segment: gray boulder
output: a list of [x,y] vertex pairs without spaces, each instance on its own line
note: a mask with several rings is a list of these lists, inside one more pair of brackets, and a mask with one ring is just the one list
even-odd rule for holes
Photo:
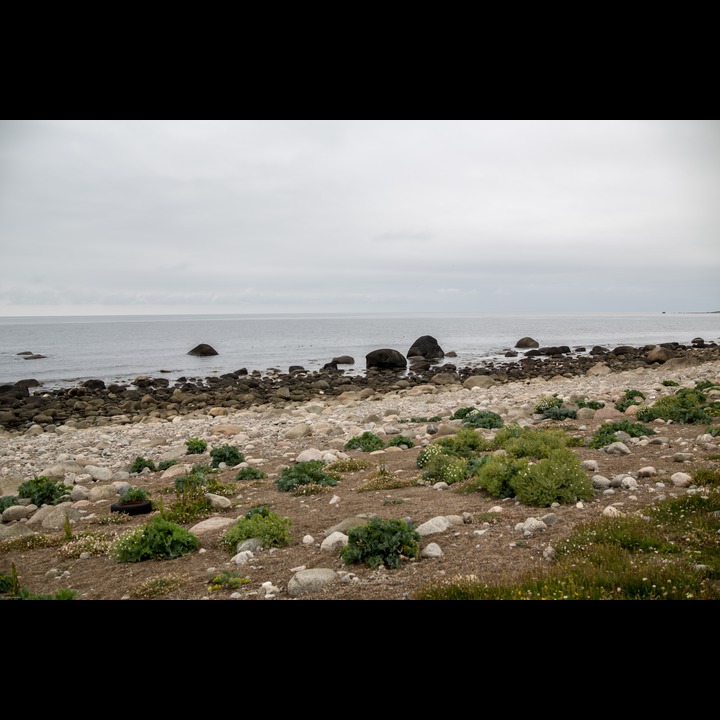
[[219,354],[213,347],[205,343],[201,343],[186,353],[189,355],[205,357],[206,356],[213,356]]

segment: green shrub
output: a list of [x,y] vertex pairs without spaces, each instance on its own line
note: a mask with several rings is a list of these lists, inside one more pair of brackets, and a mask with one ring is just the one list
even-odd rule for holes
[[226,530],[219,542],[222,547],[234,554],[239,543],[250,538],[258,538],[264,548],[281,547],[289,545],[292,539],[289,530],[292,524],[290,519],[272,512],[264,506],[250,510],[232,526]]
[[119,502],[136,502],[147,501],[149,498],[149,494],[147,490],[137,487],[131,487],[120,497]]
[[420,549],[419,543],[420,536],[412,525],[401,519],[387,519],[371,518],[365,526],[358,526],[349,530],[348,535],[348,544],[339,551],[344,564],[358,563],[363,562],[373,568],[384,565],[390,568],[398,568],[404,559],[415,558],[419,557]]
[[444,454],[444,447],[436,441],[435,443],[431,443],[423,448],[418,454],[416,460],[416,464],[418,468],[424,468],[434,456]]
[[285,492],[296,491],[302,486],[306,486],[310,485],[323,487],[336,485],[339,478],[332,473],[326,472],[324,462],[317,460],[300,462],[283,469],[279,477],[275,480],[275,484],[278,489]]
[[569,418],[574,420],[577,416],[575,409],[555,406],[550,406],[542,414],[540,419],[549,419],[561,421]]
[[158,471],[163,471],[177,464],[178,460],[165,460],[158,463],[157,468]]
[[188,487],[195,487],[199,486],[203,487],[208,483],[209,469],[207,466],[196,465],[192,470],[182,475],[175,478],[173,482],[176,492],[181,493]]
[[548,395],[544,395],[539,398],[533,409],[533,414],[542,414],[551,408],[560,408],[563,404],[563,400],[555,395],[550,396]]
[[147,468],[152,471],[156,471],[156,466],[152,460],[145,458],[141,456],[137,456],[131,465],[129,471],[131,473],[140,473],[143,469]]
[[0,514],[2,514],[7,508],[18,504],[18,497],[14,495],[8,495],[0,497]]
[[605,407],[605,403],[601,401],[597,401],[591,400],[592,401],[587,401],[583,399],[578,399],[576,402],[578,408],[589,408],[595,410]]
[[446,483],[449,485],[459,482],[465,479],[468,465],[467,459],[461,457],[444,454],[440,454],[430,459],[425,468],[424,478]]
[[515,496],[522,504],[538,507],[547,507],[556,502],[563,504],[571,503],[591,498],[593,494],[591,480],[583,469],[577,456],[570,449],[558,449],[552,451],[549,456],[531,464],[511,478],[510,483],[515,491]]
[[240,469],[236,475],[235,479],[239,481],[244,480],[252,480],[266,478],[268,474],[259,469],[248,466]]
[[212,460],[211,467],[216,468],[223,462],[229,467],[233,467],[245,461],[244,455],[236,447],[229,445],[224,445],[212,449],[210,453]]
[[643,400],[645,399],[645,395],[640,391],[632,389],[627,389],[622,397],[619,401],[615,403],[615,407],[618,411],[623,412],[629,407],[633,405],[641,405]]
[[117,538],[110,547],[109,556],[118,563],[125,563],[138,562],[151,559],[169,559],[178,557],[197,550],[200,544],[198,538],[180,525],[170,521],[161,516],[157,516],[148,523],[133,529]]
[[640,408],[636,417],[643,422],[650,422],[655,419],[660,418],[682,424],[711,423],[715,414],[720,414],[720,403],[708,403],[706,395],[697,389],[682,388],[673,395],[660,398],[651,406]]
[[483,411],[477,410],[466,415],[461,423],[466,427],[491,429],[503,427],[504,423],[500,415],[491,411]]
[[471,428],[461,428],[455,435],[441,438],[434,442],[442,448],[443,452],[464,457],[470,457],[475,453],[484,451],[489,449],[492,444]]
[[617,441],[616,433],[620,431],[624,432],[633,437],[637,437],[650,436],[655,434],[654,430],[639,423],[634,423],[627,420],[623,420],[610,423],[605,423],[597,429],[588,443],[588,447],[599,449],[611,444]]
[[453,420],[459,419],[462,420],[470,414],[478,411],[476,407],[472,406],[466,406],[458,409],[452,414],[450,419]]
[[366,431],[359,435],[353,437],[345,443],[344,448],[346,450],[360,449],[364,452],[371,452],[385,448],[384,447],[384,443],[380,437],[370,431]]
[[197,437],[185,441],[187,448],[187,454],[201,454],[205,452],[207,448],[207,442]]
[[525,457],[537,459],[546,457],[554,450],[567,447],[572,441],[571,436],[561,429],[545,428],[536,429],[530,428],[520,428],[517,424],[499,430],[496,435],[493,444],[496,449],[503,449],[510,455],[516,457]]
[[413,440],[406,436],[402,435],[397,435],[387,442],[386,446],[389,447],[394,446],[398,447],[401,446],[405,446],[408,448],[413,448],[414,444]]
[[663,380],[662,383],[663,386],[678,386],[678,382],[671,380]]
[[21,498],[29,498],[33,504],[39,507],[44,504],[53,505],[57,504],[69,496],[69,488],[59,481],[55,481],[43,476],[35,476],[32,480],[24,481],[18,488],[18,496]]
[[471,476],[467,483],[460,488],[460,492],[469,493],[484,490],[494,497],[505,498],[515,497],[514,478],[527,470],[529,462],[526,458],[516,458],[506,454],[486,455],[487,459],[473,467]]

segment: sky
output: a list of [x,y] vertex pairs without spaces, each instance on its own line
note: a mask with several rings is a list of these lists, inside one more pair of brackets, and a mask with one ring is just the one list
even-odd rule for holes
[[720,310],[720,121],[714,120],[190,120],[0,120],[0,316],[65,315],[263,313],[706,312]]

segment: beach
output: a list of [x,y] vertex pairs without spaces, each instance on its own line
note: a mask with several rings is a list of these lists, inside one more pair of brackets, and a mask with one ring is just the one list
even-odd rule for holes
[[[209,449],[229,443],[242,451],[247,463],[266,472],[267,478],[238,484],[226,507],[215,509],[215,523],[188,525],[200,537],[201,551],[169,561],[149,561],[123,567],[101,554],[64,555],[60,549],[0,550],[0,571],[15,563],[24,585],[38,592],[60,587],[76,588],[80,599],[132,599],[152,578],[170,576],[179,580],[165,599],[294,599],[292,579],[306,569],[332,569],[336,581],[300,597],[307,599],[410,599],[419,588],[445,578],[469,574],[492,580],[549,563],[553,543],[578,523],[601,514],[610,506],[623,513],[661,496],[686,493],[689,489],[670,480],[676,472],[718,455],[718,439],[703,437],[704,427],[655,421],[661,442],[628,443],[629,453],[617,456],[584,447],[575,450],[585,461],[594,461],[601,476],[635,475],[635,483],[608,493],[598,491],[590,501],[553,508],[554,523],[527,538],[515,528],[530,518],[548,515],[548,511],[479,494],[467,495],[421,482],[416,460],[419,450],[437,438],[457,432],[463,425],[451,416],[460,408],[471,406],[498,414],[507,425],[563,427],[585,439],[603,422],[633,415],[611,409],[629,388],[642,392],[649,403],[682,387],[693,387],[700,381],[720,382],[718,347],[678,350],[663,363],[648,363],[643,351],[577,363],[561,357],[538,358],[515,376],[492,371],[472,375],[440,365],[399,380],[391,373],[343,383],[341,373],[311,393],[302,377],[285,374],[268,382],[272,397],[253,394],[242,401],[215,404],[219,397],[204,382],[193,388],[158,388],[150,381],[141,390],[148,408],[158,390],[188,394],[148,412],[108,414],[97,411],[79,420],[59,423],[57,415],[0,433],[0,480],[3,494],[13,494],[20,483],[38,474],[61,479],[74,493],[66,507],[76,532],[95,528],[112,535],[128,528],[96,524],[127,484],[145,487],[159,498],[177,470],[129,474],[129,467],[138,455],[153,461],[174,460],[182,467],[208,461],[209,455],[188,456],[185,442],[192,437],[206,440]],[[323,542],[348,517],[409,517],[418,525],[439,517],[450,519],[445,530],[423,539],[422,545],[438,544],[441,554],[410,563],[397,570],[346,567]],[[240,566],[217,543],[223,528],[259,503],[292,520],[292,546],[260,551]],[[338,486],[318,495],[297,496],[279,491],[273,482],[282,468],[299,461],[306,456],[371,459],[372,468],[348,474]],[[595,400],[605,405],[571,421],[541,420],[532,412],[540,397]],[[39,509],[21,520],[2,523],[0,540],[27,533],[63,533],[64,520],[47,520]],[[413,438],[413,448],[388,448],[376,453],[343,450],[348,439],[369,431],[386,440],[400,434]],[[219,568],[241,572],[248,582],[235,592],[208,593],[208,577]],[[380,466],[407,483],[397,488],[364,492],[361,487]],[[73,396],[83,404],[100,392],[100,407],[109,407],[107,386]],[[491,511],[501,513],[502,521],[489,527],[476,519]],[[225,468],[220,477],[231,482],[238,469]],[[653,466],[654,474],[643,475],[640,471]],[[322,380],[311,374],[310,386]],[[146,519],[131,518],[130,525]]]

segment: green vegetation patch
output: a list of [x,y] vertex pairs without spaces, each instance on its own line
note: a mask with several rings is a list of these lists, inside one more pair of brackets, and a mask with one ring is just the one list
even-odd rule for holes
[[351,438],[345,443],[344,448],[346,450],[351,450],[358,449],[364,452],[371,452],[385,448],[385,444],[379,436],[369,431],[366,431],[361,434]]
[[200,544],[198,538],[180,525],[173,522],[161,516],[157,516],[148,523],[133,529],[117,538],[110,547],[109,555],[115,562],[122,563],[138,562],[151,559],[169,559],[178,557],[197,550]]
[[609,423],[604,423],[598,428],[588,442],[588,447],[598,449],[605,447],[617,441],[618,439],[616,434],[621,431],[626,433],[630,436],[636,438],[655,435],[655,431],[639,422],[632,422],[628,420],[622,420]]
[[31,480],[26,481],[19,485],[18,490],[18,497],[23,498],[29,498],[33,504],[39,507],[44,504],[51,505],[55,505],[64,500],[69,499],[69,488],[60,481],[51,480],[45,476],[36,476]]
[[243,453],[238,450],[238,448],[231,445],[222,445],[211,450],[210,455],[212,459],[211,463],[211,467],[218,468],[220,464],[224,462],[227,467],[233,467],[245,461]]
[[284,468],[274,483],[279,490],[286,492],[297,492],[304,486],[312,486],[312,488],[323,488],[337,485],[340,478],[336,473],[326,471],[326,467],[322,461],[315,460],[296,463],[290,467]]
[[371,518],[367,524],[350,529],[348,533],[348,544],[339,551],[344,564],[365,563],[374,569],[382,565],[392,569],[399,567],[404,560],[419,557],[420,549],[419,543],[420,537],[413,525],[401,519],[387,519]]
[[253,538],[259,539],[264,548],[288,546],[292,540],[290,529],[292,522],[289,518],[278,515],[265,506],[259,506],[250,510],[232,526],[226,530],[219,542],[222,547],[234,554],[239,543],[245,540]]

